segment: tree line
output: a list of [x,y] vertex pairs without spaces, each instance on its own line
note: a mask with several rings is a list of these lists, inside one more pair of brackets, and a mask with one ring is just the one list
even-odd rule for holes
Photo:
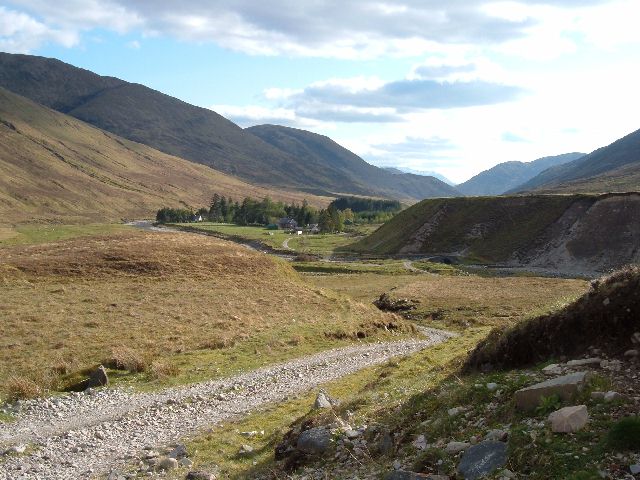
[[319,210],[312,206],[305,200],[300,205],[293,203],[276,202],[267,197],[260,200],[246,197],[240,202],[215,193],[208,208],[204,207],[197,210],[181,208],[162,208],[157,212],[156,221],[160,223],[185,223],[195,221],[200,217],[204,220],[220,223],[233,223],[239,225],[272,225],[282,218],[291,218],[301,227],[306,227],[317,224],[320,232],[342,232],[346,225],[359,221],[369,223],[388,220],[394,213],[395,203],[400,210],[400,202],[352,197],[343,197],[335,200],[325,209]]

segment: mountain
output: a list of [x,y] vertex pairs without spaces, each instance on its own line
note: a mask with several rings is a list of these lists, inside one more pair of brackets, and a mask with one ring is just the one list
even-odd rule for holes
[[257,187],[204,166],[162,153],[149,147],[113,135],[0,88],[0,223],[16,223],[46,221],[71,223],[116,221],[125,218],[150,218],[161,206],[207,206],[214,192],[239,199],[244,196],[260,197],[269,196],[275,199],[300,202],[305,198],[317,205],[325,205],[328,199],[300,193],[285,192]]
[[[194,106],[139,84],[134,84],[112,77],[104,77],[53,59],[41,57],[0,53],[0,85],[22,96],[130,140],[145,144],[162,152],[202,164],[253,183],[323,194],[345,193],[394,197],[405,199],[418,199],[454,193],[428,177],[398,179],[391,175],[376,172],[376,167],[356,164],[365,162],[351,153],[352,162],[347,164],[333,163],[331,155],[316,154],[310,157],[292,154],[243,129],[211,110]],[[339,156],[346,159],[346,150]],[[342,171],[342,167],[355,169]]]
[[383,166],[382,168],[395,174],[400,174],[407,173],[424,176],[432,176],[448,184],[448,185],[455,186],[455,183],[450,180],[446,177],[434,171],[429,171],[415,170],[410,168],[404,167]]
[[457,189],[467,196],[482,196],[499,195],[511,190],[528,181],[543,171],[551,167],[564,164],[575,160],[585,155],[584,153],[568,153],[560,155],[545,157],[529,162],[525,162],[513,161],[501,163],[476,175],[462,184],[457,185]]
[[403,254],[430,257],[448,257],[451,262],[457,261],[522,267],[578,275],[592,275],[640,261],[640,193],[595,195],[542,195],[475,197],[424,200],[401,212],[370,235],[344,249],[375,255]]
[[640,129],[604,147],[600,148],[589,154],[572,162],[545,170],[515,190],[519,191],[539,191],[563,193],[576,192],[636,191],[640,189]]
[[346,188],[356,189],[355,193],[366,194],[367,189],[371,189],[386,196],[404,198],[448,197],[460,195],[453,187],[433,177],[402,173],[396,174],[368,163],[358,156],[327,137],[303,130],[275,125],[260,125],[247,128],[247,131],[278,149],[294,157],[303,159],[305,167],[312,171],[317,171],[320,178],[326,177],[343,192],[350,192]]

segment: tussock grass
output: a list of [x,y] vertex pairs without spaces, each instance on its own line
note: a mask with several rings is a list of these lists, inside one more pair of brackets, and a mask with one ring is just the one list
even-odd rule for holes
[[[11,375],[39,378],[41,371],[52,377],[53,384],[67,383],[73,372],[91,368],[112,356],[114,348],[135,350],[147,367],[152,361],[172,360],[179,370],[177,375],[168,377],[155,385],[197,381],[358,341],[358,332],[363,332],[366,340],[390,338],[412,331],[409,326],[367,305],[330,291],[309,286],[287,263],[214,238],[197,235],[131,231],[112,236],[95,236],[44,244],[6,247],[0,259],[0,284],[3,290],[3,300],[0,304],[0,389]],[[147,374],[113,374],[115,382],[134,382],[140,386],[149,378]],[[61,358],[69,362],[70,367],[50,373]],[[394,320],[401,328],[389,332],[384,326]],[[340,339],[330,336],[339,329],[348,335]],[[143,369],[121,359],[133,371]]]
[[9,401],[22,400],[40,397],[44,392],[40,385],[31,379],[20,376],[12,376],[7,379],[5,386],[6,398]]

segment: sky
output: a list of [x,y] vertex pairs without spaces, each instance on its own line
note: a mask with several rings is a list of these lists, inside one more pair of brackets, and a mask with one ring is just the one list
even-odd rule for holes
[[146,85],[199,106],[210,108],[244,127],[266,123],[302,128],[331,137],[372,164],[437,172],[459,183],[498,163],[511,160],[530,161],[540,157],[576,151],[588,153],[640,128],[636,112],[640,111],[640,0],[631,0],[396,0],[188,0],[0,0],[0,51],[47,56],[99,73]]

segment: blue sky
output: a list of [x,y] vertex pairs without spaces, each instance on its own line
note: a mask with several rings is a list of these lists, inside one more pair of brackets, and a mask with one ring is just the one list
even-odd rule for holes
[[356,0],[274,0],[267,2],[244,0],[57,0],[9,0],[0,2],[0,50],[49,56],[103,74],[146,85],[200,106],[211,108],[243,126],[273,122],[328,135],[372,163],[435,171],[459,182],[504,160],[526,160],[573,151],[589,152],[638,128],[640,69],[640,3],[636,0],[532,0],[510,1],[470,0],[408,0],[386,1]]

